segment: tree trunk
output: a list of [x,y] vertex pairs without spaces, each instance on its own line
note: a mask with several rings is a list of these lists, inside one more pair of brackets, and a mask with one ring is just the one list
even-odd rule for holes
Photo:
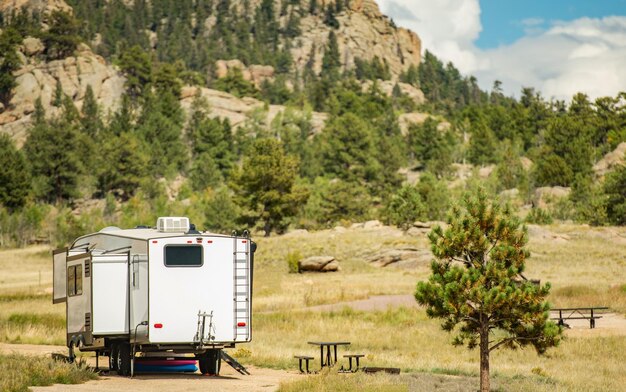
[[487,325],[482,325],[480,332],[480,392],[489,392],[490,390],[489,360],[489,330]]

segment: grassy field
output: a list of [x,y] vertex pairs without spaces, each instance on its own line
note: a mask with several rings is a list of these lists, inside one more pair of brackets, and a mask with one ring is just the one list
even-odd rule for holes
[[[265,367],[295,370],[297,365],[294,354],[319,354],[306,341],[339,339],[352,341],[350,351],[366,354],[364,365],[398,367],[404,372],[400,377],[358,375],[347,377],[330,374],[304,377],[299,381],[281,386],[282,391],[364,390],[358,385],[368,384],[374,390],[470,390],[478,388],[478,352],[450,346],[451,336],[440,330],[437,320],[429,320],[421,308],[400,308],[368,312],[346,309],[329,312],[307,311],[308,306],[362,299],[372,295],[413,294],[416,282],[429,276],[428,262],[407,268],[388,267],[383,269],[369,265],[364,259],[374,251],[409,246],[428,249],[426,236],[410,237],[392,228],[330,230],[312,233],[296,232],[280,237],[258,238],[259,248],[256,259],[255,275],[253,344],[240,347],[234,354],[243,362]],[[527,265],[526,276],[552,282],[551,303],[558,307],[607,305],[620,314],[626,314],[626,230],[614,228],[591,229],[586,227],[561,225],[542,228],[543,232],[531,236],[530,247],[532,256]],[[626,333],[606,334],[599,329],[567,331],[568,338],[557,348],[540,358],[531,350],[495,352],[491,358],[495,389],[509,391],[621,391],[626,382],[622,358],[626,348]],[[52,305],[50,297],[51,278],[49,249],[40,246],[26,249],[0,251],[0,341],[44,344],[64,344],[64,305]],[[340,261],[341,272],[326,274],[292,274],[288,273],[287,255],[298,251],[302,256],[333,255]]]

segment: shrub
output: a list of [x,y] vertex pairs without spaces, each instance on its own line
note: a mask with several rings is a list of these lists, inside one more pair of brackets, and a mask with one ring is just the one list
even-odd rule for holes
[[536,208],[532,208],[527,216],[526,215],[525,222],[533,224],[549,224],[553,223],[553,218],[549,211],[538,207]]
[[299,265],[299,261],[303,258],[299,251],[294,251],[296,252],[289,252],[286,257],[286,262],[288,266],[289,273],[300,273]]

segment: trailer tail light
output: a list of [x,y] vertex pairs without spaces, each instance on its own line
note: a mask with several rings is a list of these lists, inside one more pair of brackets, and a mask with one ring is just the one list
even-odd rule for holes
[[245,327],[246,325],[246,323],[244,322],[238,322],[237,325],[237,327]]
[[154,328],[161,329],[163,326],[163,324],[161,323],[155,323],[154,326]]

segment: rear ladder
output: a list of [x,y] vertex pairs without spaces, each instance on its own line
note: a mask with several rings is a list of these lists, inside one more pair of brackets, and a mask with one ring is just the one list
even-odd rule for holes
[[[233,298],[234,314],[234,340],[237,341],[238,336],[244,336],[247,340],[250,336],[250,322],[249,318],[250,312],[250,240],[246,230],[243,237],[234,236],[233,255],[233,266],[234,288]],[[244,243],[243,250],[241,247],[240,241]]]

